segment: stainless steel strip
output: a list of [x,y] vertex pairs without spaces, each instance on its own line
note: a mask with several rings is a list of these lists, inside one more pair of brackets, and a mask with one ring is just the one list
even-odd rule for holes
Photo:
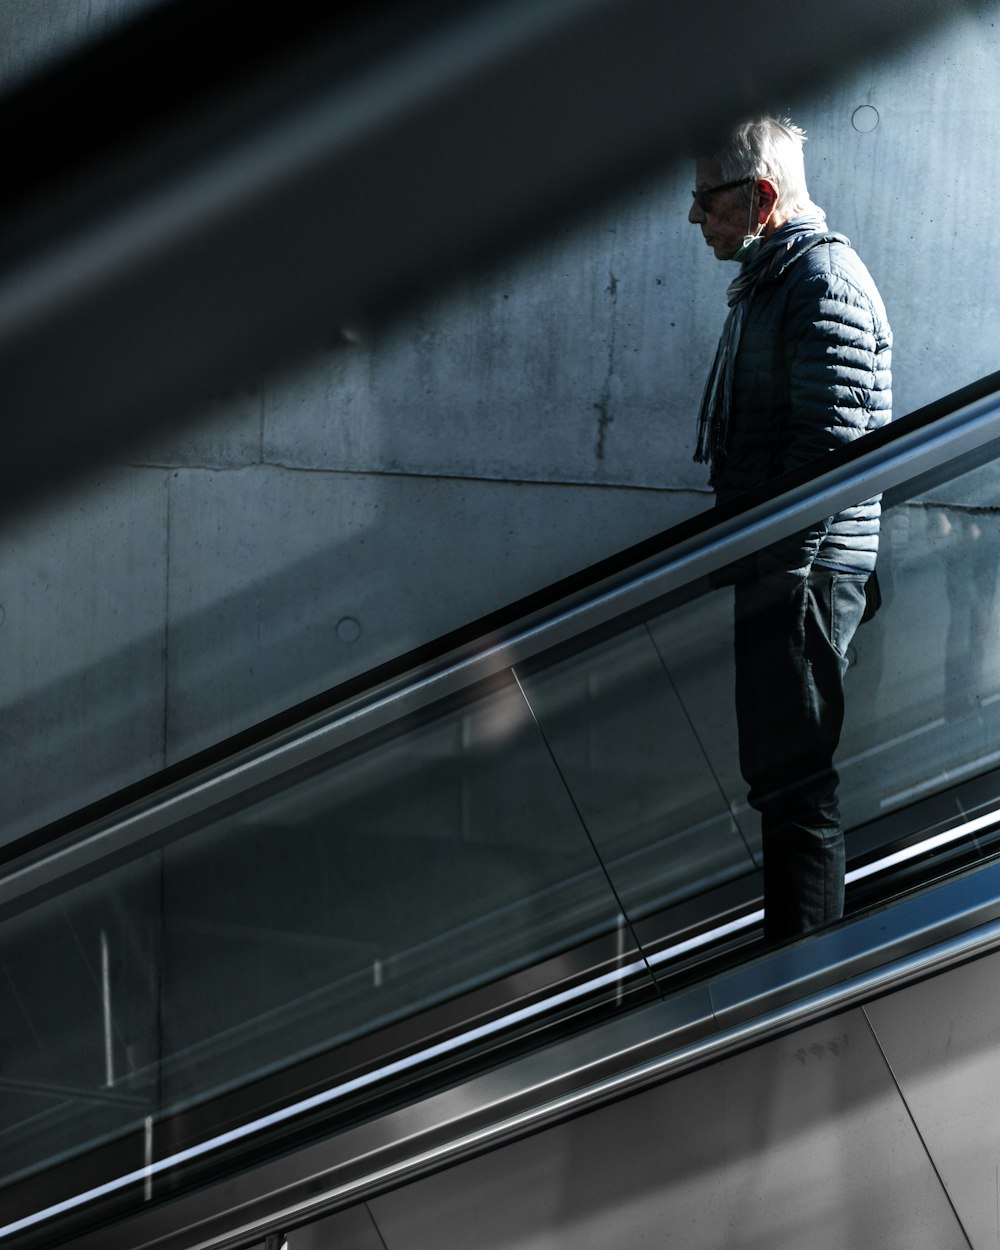
[[[858,1004],[970,958],[1000,948],[1000,866],[993,864],[823,935],[761,957],[750,969],[741,969],[678,996],[641,1009],[410,1106],[279,1159],[150,1213],[65,1244],[65,1250],[131,1250],[154,1245],[167,1250],[238,1250],[271,1233],[280,1232],[552,1124]],[[261,1195],[282,1195],[264,1212]],[[772,1005],[784,993],[791,1000]]]
[[1000,399],[993,394],[960,409],[928,429],[914,431],[856,460],[677,545],[664,557],[620,579],[614,579],[583,601],[572,603],[487,644],[482,650],[443,662],[408,681],[390,683],[329,712],[317,715],[299,729],[243,753],[237,761],[214,768],[121,816],[100,821],[51,854],[8,872],[0,881],[0,908],[84,869],[112,853],[130,847],[134,852],[169,828],[360,737],[500,673],[678,589],[823,517],[941,466],[1000,437]]

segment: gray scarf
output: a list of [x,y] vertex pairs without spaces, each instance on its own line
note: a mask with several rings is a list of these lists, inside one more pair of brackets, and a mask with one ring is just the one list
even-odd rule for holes
[[738,276],[727,289],[727,302],[730,309],[703,394],[698,421],[695,462],[711,464],[710,487],[715,488],[719,469],[727,451],[731,411],[734,367],[747,311],[751,302],[748,298],[760,282],[775,276],[804,250],[823,238],[842,237],[826,235],[826,220],[821,210],[814,208],[779,227],[754,258],[742,266]]

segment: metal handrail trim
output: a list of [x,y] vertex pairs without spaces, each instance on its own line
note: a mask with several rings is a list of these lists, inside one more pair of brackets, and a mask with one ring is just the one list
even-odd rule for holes
[[[1000,865],[991,862],[916,897],[900,899],[876,915],[861,917],[799,943],[761,955],[751,968],[725,973],[679,995],[646,1006],[415,1103],[268,1162],[223,1183],[214,1197],[211,1189],[178,1199],[161,1212],[138,1213],[120,1227],[120,1242],[102,1228],[101,1250],[120,1250],[157,1241],[155,1227],[183,1228],[186,1250],[236,1250],[271,1233],[280,1233],[518,1138],[873,999],[1000,948]],[[281,1209],[260,1210],[260,1195],[283,1193]],[[762,996],[755,988],[771,979],[770,995]],[[810,990],[821,977],[842,979]],[[774,995],[785,993],[788,1000],[769,1007]]]

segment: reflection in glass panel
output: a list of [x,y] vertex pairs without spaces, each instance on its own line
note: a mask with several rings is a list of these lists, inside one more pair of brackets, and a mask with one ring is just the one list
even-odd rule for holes
[[142,1126],[147,1115],[162,1116],[387,1024],[619,926],[619,907],[515,681],[507,674],[490,691],[421,716],[325,758],[275,792],[247,795],[242,807],[146,856],[3,923],[0,933],[0,1182]]
[[0,924],[0,1181],[4,1182],[73,1153],[84,1143],[94,1146],[138,1127],[155,1110],[159,971],[159,857],[124,867]]
[[[753,860],[720,781],[716,746],[693,713],[701,704],[691,684],[708,674],[715,685],[719,666],[714,662],[725,634],[704,632],[699,606],[689,606],[555,663],[535,665],[522,676],[522,685],[629,917],[635,919],[753,869]],[[708,656],[697,654],[708,643]]]
[[1000,760],[1000,650],[998,646],[997,581],[1000,564],[1000,513],[995,509],[1000,488],[1000,469],[994,461],[952,478],[913,498],[895,498],[884,512],[878,570],[883,603],[879,614],[856,634],[847,686],[847,715],[841,753],[844,816],[848,824],[859,824],[995,767]]
[[619,914],[616,902],[519,690],[509,677],[501,688],[325,763],[320,771],[168,848],[165,854],[164,1098],[168,1108],[366,1032],[613,927]]

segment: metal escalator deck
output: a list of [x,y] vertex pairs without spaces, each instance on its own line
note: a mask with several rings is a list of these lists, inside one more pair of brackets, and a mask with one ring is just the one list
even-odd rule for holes
[[[1,1047],[3,1240],[24,1247],[52,1244],[249,1246],[268,1233],[452,1160],[820,1017],[989,948],[1000,939],[1000,881],[993,861],[1000,822],[1000,676],[982,614],[982,567],[999,567],[1000,524],[992,505],[1000,416],[995,376],[731,507],[697,519],[326,698],[245,740],[25,841],[0,880]],[[849,855],[848,922],[783,950],[759,946],[759,842],[735,764],[727,595],[709,590],[709,575],[733,560],[878,491],[884,491],[883,610],[857,637],[839,766]]]

